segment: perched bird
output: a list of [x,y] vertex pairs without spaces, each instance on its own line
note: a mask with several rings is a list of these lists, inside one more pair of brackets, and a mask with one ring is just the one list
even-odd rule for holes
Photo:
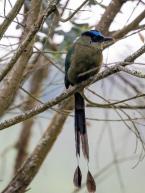
[[[75,85],[85,80],[99,72],[102,62],[103,58],[102,53],[103,46],[103,42],[112,40],[112,38],[103,36],[104,35],[100,32],[96,30],[92,30],[88,31],[84,31],[69,50],[66,57],[65,64],[65,86],[67,89],[71,85]],[[84,99],[82,95],[83,90],[74,94],[75,100],[75,133],[76,153],[76,157],[80,156],[80,142],[82,146],[82,151],[85,158],[89,161],[89,149],[87,133],[85,115],[85,106]],[[82,186],[81,185],[81,172],[79,166],[78,166],[75,173],[74,178],[74,184],[78,187]],[[90,171],[89,173],[88,177],[90,175]]]

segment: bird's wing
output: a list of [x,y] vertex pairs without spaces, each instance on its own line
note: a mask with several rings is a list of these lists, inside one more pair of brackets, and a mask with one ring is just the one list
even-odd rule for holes
[[69,49],[66,56],[65,63],[65,87],[68,88],[70,84],[70,81],[69,83],[67,72],[68,74],[68,70],[71,64],[71,60],[74,50],[74,46],[73,46],[70,48]]

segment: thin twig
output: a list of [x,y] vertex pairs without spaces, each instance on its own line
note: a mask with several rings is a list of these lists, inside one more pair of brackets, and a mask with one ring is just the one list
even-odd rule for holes
[[61,18],[60,19],[61,22],[67,22],[69,20],[81,9],[89,0],[85,0],[72,14],[65,19]]

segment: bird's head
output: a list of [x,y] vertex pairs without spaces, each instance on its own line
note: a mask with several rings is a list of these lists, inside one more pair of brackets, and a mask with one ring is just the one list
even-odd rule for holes
[[81,34],[81,37],[84,37],[85,39],[85,37],[90,39],[90,43],[91,43],[97,46],[98,48],[103,49],[103,44],[108,41],[112,41],[113,39],[114,38],[104,36],[102,33],[96,30],[89,30],[91,31],[86,31]]

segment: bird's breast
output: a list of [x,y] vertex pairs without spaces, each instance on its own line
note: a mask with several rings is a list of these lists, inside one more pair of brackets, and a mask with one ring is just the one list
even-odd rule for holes
[[82,73],[86,72],[92,69],[96,69],[95,70],[91,72],[93,73],[88,73],[85,77],[81,79],[81,81],[86,79],[95,74],[99,71],[102,61],[102,51],[97,49],[96,50],[94,46],[80,44],[76,44],[74,52],[71,59],[71,63],[70,67],[68,71],[68,77],[70,81],[70,82],[74,84],[78,82],[78,75]]

